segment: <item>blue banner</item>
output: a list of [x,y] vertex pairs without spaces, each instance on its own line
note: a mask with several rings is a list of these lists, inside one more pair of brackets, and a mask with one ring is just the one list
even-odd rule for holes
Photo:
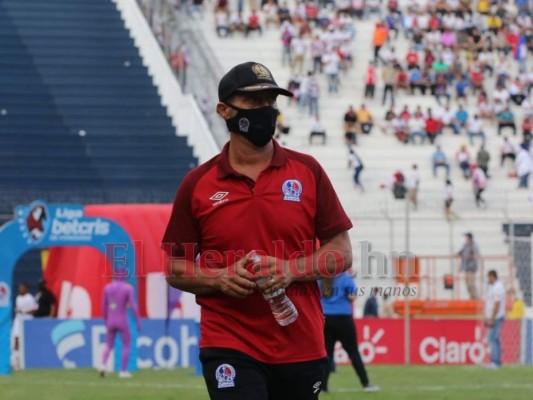
[[[11,317],[13,309],[10,298],[13,270],[18,259],[26,252],[35,248],[47,248],[55,246],[91,246],[102,252],[109,260],[114,268],[121,266],[128,271],[127,281],[134,286],[135,292],[138,284],[135,275],[135,255],[133,245],[126,231],[114,221],[105,218],[85,216],[83,206],[79,204],[48,204],[42,201],[37,201],[29,205],[16,206],[14,219],[0,227],[0,259],[2,263],[0,267],[0,350],[0,376],[11,373],[10,358],[11,345],[10,347]],[[129,366],[129,370],[135,370],[137,366],[133,363]],[[132,329],[132,336],[135,341],[136,335],[136,330]],[[119,346],[116,351],[120,352]]]
[[[24,321],[23,346],[23,365],[25,369],[36,368],[51,368],[55,369],[68,368],[97,368],[101,366],[103,353],[106,341],[106,329],[102,320],[97,319],[81,320],[34,319]],[[198,356],[199,331],[198,324],[193,320],[170,320],[167,326],[164,320],[143,319],[137,341],[136,351],[131,352],[130,358],[137,356],[137,364],[139,368],[175,368],[195,366],[199,363]]]

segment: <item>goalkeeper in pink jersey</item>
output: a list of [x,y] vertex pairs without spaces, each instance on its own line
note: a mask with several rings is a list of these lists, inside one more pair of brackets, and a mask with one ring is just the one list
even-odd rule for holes
[[125,282],[125,271],[118,278],[116,275],[113,282],[106,285],[103,292],[103,316],[105,325],[107,329],[106,346],[104,351],[100,375],[105,377],[105,368],[110,353],[114,345],[116,333],[120,333],[123,344],[121,370],[118,377],[125,378],[130,378],[131,374],[127,371],[127,366],[131,345],[131,333],[128,321],[128,316],[127,309],[130,305],[135,316],[137,324],[137,329],[140,330],[140,322],[138,310],[134,300],[134,291],[132,286]]

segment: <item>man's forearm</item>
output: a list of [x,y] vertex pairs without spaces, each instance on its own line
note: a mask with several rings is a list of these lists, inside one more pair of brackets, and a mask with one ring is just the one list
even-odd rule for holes
[[333,277],[351,268],[352,264],[352,253],[348,233],[338,235],[323,245],[311,255],[306,257],[302,257],[292,261],[293,265],[289,265],[289,269],[295,276],[297,281],[306,281]]
[[178,289],[198,295],[210,294],[217,291],[213,284],[214,283],[213,278],[208,275],[202,270],[200,266],[193,262],[181,260],[167,260],[170,264],[170,274],[166,276],[167,283],[171,286]]

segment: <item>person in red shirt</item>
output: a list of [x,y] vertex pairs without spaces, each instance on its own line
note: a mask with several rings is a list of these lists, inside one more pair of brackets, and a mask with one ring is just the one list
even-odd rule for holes
[[406,56],[406,61],[408,65],[408,69],[418,67],[419,59],[419,57],[415,49],[413,48],[411,48]]
[[[326,173],[313,157],[281,147],[273,138],[277,114],[276,95],[291,96],[290,92],[278,86],[267,68],[259,63],[247,62],[234,67],[219,82],[217,112],[225,121],[229,132],[229,141],[218,155],[187,174],[179,188],[163,240],[168,283],[175,288],[193,293],[202,309],[200,349],[200,358],[210,398],[216,400],[236,399],[275,400],[317,400],[328,365],[324,342],[324,322],[317,279],[335,276],[351,267],[352,255],[348,231],[353,226],[342,207]],[[271,295],[282,288],[299,313],[297,319],[284,327],[278,323],[263,295]]]
[[429,139],[431,144],[434,144],[435,140],[441,129],[441,122],[437,119],[433,117],[431,108],[428,108],[428,113],[425,122],[425,126],[426,134]]
[[261,36],[262,34],[262,28],[260,24],[259,16],[258,16],[256,11],[254,9],[248,19],[248,23],[246,27],[245,36],[247,37],[251,31],[258,31]]
[[376,70],[375,63],[371,61],[368,66],[367,69],[365,76],[365,88],[364,97],[373,99],[374,98],[376,78]]

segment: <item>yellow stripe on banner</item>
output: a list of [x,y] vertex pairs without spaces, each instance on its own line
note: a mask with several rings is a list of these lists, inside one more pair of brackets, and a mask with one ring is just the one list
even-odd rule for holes
[[46,249],[41,251],[41,261],[43,273],[46,269],[49,257],[49,250]]

